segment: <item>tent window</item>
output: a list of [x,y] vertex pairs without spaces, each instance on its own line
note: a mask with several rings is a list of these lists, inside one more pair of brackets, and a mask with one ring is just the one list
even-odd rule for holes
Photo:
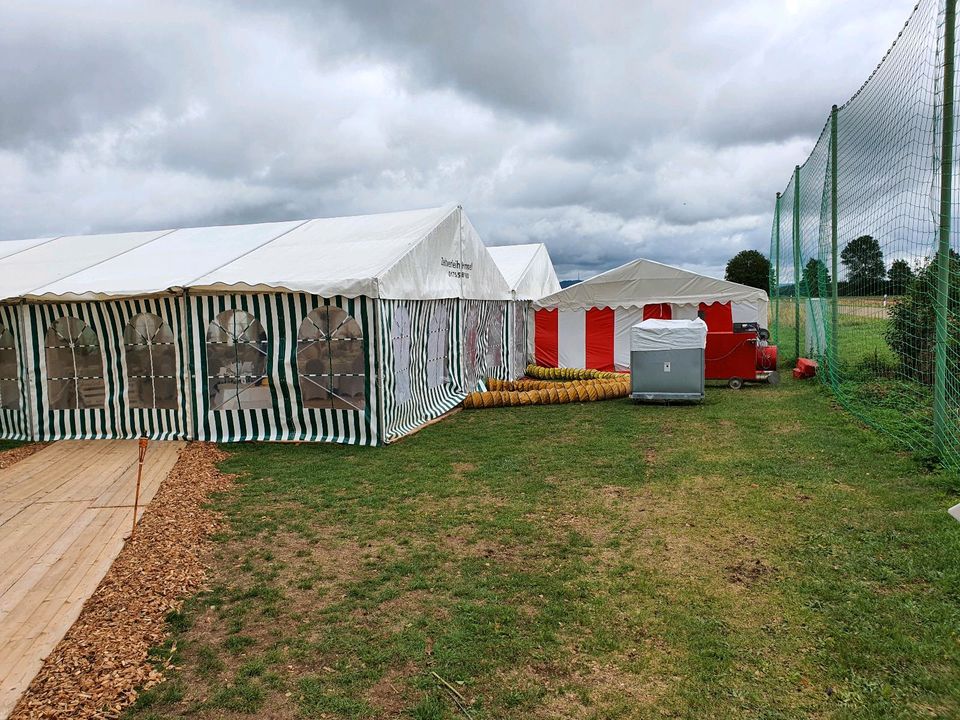
[[51,410],[71,410],[103,407],[105,403],[105,391],[101,351],[97,335],[88,325],[78,318],[67,316],[60,318],[49,327],[45,337],[45,351],[48,395]]
[[448,319],[446,308],[438,303],[433,307],[429,322],[427,367],[428,387],[435,388],[447,382],[448,378],[448,356],[449,352]]
[[9,329],[0,324],[0,409],[20,410],[20,398],[17,361],[17,354],[13,336]]
[[133,317],[124,328],[124,343],[128,384],[128,400],[130,408],[163,409],[176,409],[178,405],[176,378],[176,348],[173,332],[167,323],[156,314],[142,313]]
[[476,305],[470,305],[467,310],[464,332],[465,377],[468,388],[472,389],[478,382],[477,371],[477,365],[479,326],[479,313]]
[[206,339],[209,401],[211,410],[239,410],[271,408],[273,404],[267,369],[268,345],[265,331],[259,321],[251,314],[242,310],[229,310],[222,312],[207,328]]
[[411,324],[408,308],[399,305],[394,311],[391,322],[391,334],[393,353],[393,369],[395,381],[395,399],[398,404],[402,404],[410,399],[410,362]]
[[349,410],[363,410],[365,406],[365,349],[361,329],[357,321],[340,308],[329,306],[312,310],[299,326],[297,348],[297,360],[303,407]]
[[492,314],[486,326],[486,365],[488,370],[499,368],[502,366],[503,345],[503,312],[500,307],[495,306]]

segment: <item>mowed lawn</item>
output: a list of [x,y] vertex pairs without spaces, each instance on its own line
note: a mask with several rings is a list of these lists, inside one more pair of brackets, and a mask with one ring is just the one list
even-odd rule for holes
[[945,513],[960,489],[955,477],[925,473],[913,460],[836,408],[819,386],[788,381],[779,387],[711,388],[703,407],[640,407],[627,402],[465,411],[386,449],[268,444],[233,446],[224,470],[240,475],[234,491],[216,501],[230,521],[219,542],[209,590],[172,617],[173,640],[155,655],[176,665],[170,681],[142,695],[130,718],[268,718],[960,718],[960,526]]

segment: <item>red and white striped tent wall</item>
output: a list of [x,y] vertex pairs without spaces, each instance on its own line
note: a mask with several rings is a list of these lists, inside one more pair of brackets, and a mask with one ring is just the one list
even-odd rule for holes
[[731,332],[734,323],[755,322],[766,328],[768,297],[764,290],[702,275],[645,259],[639,259],[537,300],[534,327],[534,355],[537,364],[549,367],[587,368],[610,371],[629,371],[629,330],[635,324],[649,318],[668,319],[696,318],[701,310],[710,332]]

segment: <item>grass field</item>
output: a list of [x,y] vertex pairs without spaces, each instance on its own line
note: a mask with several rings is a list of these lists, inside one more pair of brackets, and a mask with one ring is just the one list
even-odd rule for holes
[[[951,476],[922,473],[915,462],[835,408],[818,385],[787,382],[777,388],[711,389],[702,407],[636,407],[627,402],[465,411],[388,449],[253,444],[234,447],[224,469],[241,475],[235,490],[217,502],[229,517],[230,530],[219,538],[211,588],[171,618],[173,641],[156,653],[180,666],[170,681],[142,695],[129,717],[527,718],[899,718],[960,717],[960,526],[944,512],[959,490]],[[450,683],[468,704],[463,713],[437,676]]]

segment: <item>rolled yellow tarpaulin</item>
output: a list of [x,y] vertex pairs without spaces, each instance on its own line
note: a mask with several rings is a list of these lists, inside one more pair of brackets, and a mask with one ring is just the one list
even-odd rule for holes
[[556,382],[534,381],[504,381],[491,378],[488,382],[489,391],[469,393],[463,403],[464,408],[483,408],[596,401],[627,397],[630,391],[629,383],[616,378],[573,380]]

